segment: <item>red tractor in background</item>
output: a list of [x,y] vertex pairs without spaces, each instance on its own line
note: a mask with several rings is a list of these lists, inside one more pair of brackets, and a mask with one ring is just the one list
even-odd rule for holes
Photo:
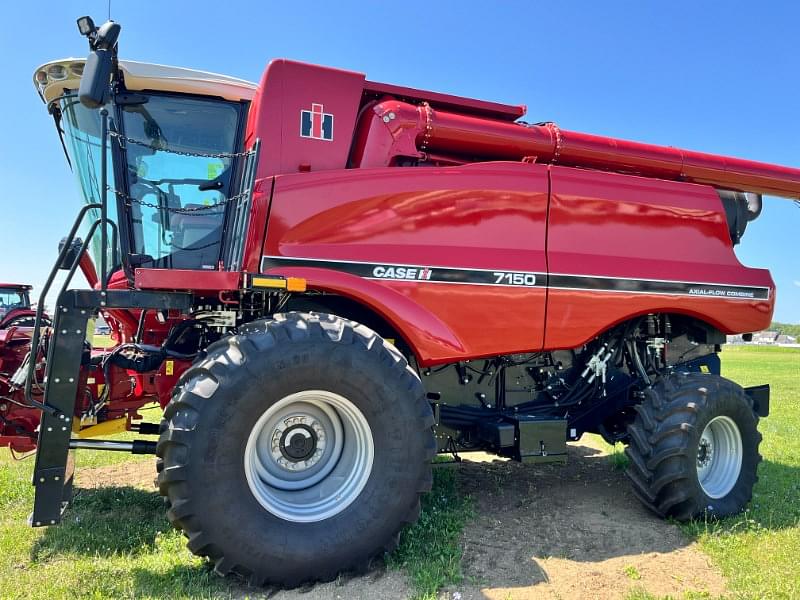
[[[719,351],[728,334],[762,330],[771,320],[776,291],[768,271],[741,266],[732,249],[761,210],[761,193],[800,198],[800,170],[562,130],[553,123],[525,124],[523,108],[368,81],[362,74],[283,60],[271,61],[259,85],[220,75],[118,60],[119,25],[110,21],[98,28],[85,16],[77,24],[90,43],[89,58],[56,61],[37,68],[33,81],[55,120],[86,202],[60,251],[42,295],[48,294],[58,268],[69,272],[56,301],[52,328],[43,327],[41,304],[22,365],[0,387],[5,404],[0,443],[37,448],[33,526],[57,524],[70,499],[75,448],[156,453],[159,485],[171,523],[185,532],[192,552],[210,559],[219,573],[238,573],[253,582],[292,585],[359,568],[395,544],[401,527],[416,518],[435,454],[483,451],[524,462],[563,462],[567,444],[590,432],[627,445],[628,477],[643,503],[659,515],[682,520],[735,514],[749,502],[760,462],[758,420],[769,412],[769,386],[744,388],[721,377]],[[90,319],[101,313],[121,344],[108,352],[93,351],[86,338]],[[116,428],[159,438],[125,442],[91,439]],[[165,408],[161,423],[144,423],[137,410],[152,401]],[[80,267],[92,289],[69,289],[69,281]]]
[[[31,336],[37,313],[31,306],[30,298],[31,284],[0,283],[0,392],[9,388],[9,377],[16,372],[29,353]],[[30,434],[39,425],[40,411],[34,407],[14,406],[6,399],[0,398],[0,428],[2,444],[22,452],[36,449],[35,441]],[[43,314],[41,320],[43,327],[50,324],[47,315]],[[13,423],[5,419],[9,414],[13,414]]]
[[0,283],[0,330],[15,326],[33,326],[34,323],[35,313],[31,308],[29,293],[32,286],[24,284]]

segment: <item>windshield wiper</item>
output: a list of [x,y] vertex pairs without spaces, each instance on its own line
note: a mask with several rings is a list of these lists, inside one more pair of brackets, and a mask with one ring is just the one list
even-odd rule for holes
[[64,136],[65,133],[61,125],[62,114],[56,103],[52,103],[50,107],[49,112],[53,117],[65,157],[71,170],[72,170],[72,165],[66,146]]

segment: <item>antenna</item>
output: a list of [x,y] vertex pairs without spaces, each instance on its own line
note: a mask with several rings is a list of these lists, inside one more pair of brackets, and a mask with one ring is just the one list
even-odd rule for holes
[[108,19],[110,22],[111,18],[111,0],[108,0]]

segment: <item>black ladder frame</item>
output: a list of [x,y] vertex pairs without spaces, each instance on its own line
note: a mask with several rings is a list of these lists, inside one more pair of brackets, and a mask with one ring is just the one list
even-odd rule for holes
[[[25,399],[29,405],[42,410],[33,480],[35,488],[34,510],[29,520],[32,526],[54,525],[60,521],[63,511],[71,500],[74,469],[74,450],[69,450],[82,361],[89,322],[99,311],[107,309],[130,309],[189,310],[193,297],[188,293],[118,289],[108,289],[108,230],[111,229],[112,266],[117,264],[118,226],[107,216],[107,157],[108,111],[101,109],[101,160],[100,203],[87,204],[80,211],[62,247],[40,295],[27,363],[27,374],[25,382]],[[37,359],[42,332],[45,300],[60,269],[69,271],[58,296],[46,360],[46,372],[43,402],[33,400],[33,384],[36,378]],[[75,290],[68,287],[98,226],[101,233],[100,290]],[[100,218],[93,221],[78,251],[73,252],[77,231],[90,210],[100,210]]]

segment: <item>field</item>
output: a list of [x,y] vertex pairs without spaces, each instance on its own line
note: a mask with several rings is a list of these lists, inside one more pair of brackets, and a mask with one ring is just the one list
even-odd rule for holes
[[723,374],[746,386],[768,381],[772,386],[771,415],[758,426],[764,438],[760,449],[764,460],[759,469],[759,479],[750,508],[746,513],[716,525],[698,523],[684,527],[687,533],[698,537],[701,546],[721,568],[728,580],[731,591],[745,597],[800,598],[800,566],[797,561],[800,549],[800,348],[728,347],[723,356]]
[[426,498],[421,522],[403,533],[401,548],[365,577],[341,577],[337,582],[289,592],[252,590],[232,579],[220,580],[186,550],[182,537],[168,526],[159,497],[151,486],[154,473],[152,458],[109,453],[79,453],[78,494],[61,527],[31,530],[25,522],[32,500],[30,481],[33,459],[14,461],[4,450],[0,460],[0,598],[131,598],[272,597],[281,599],[446,597],[509,599],[589,597],[650,598],[800,598],[800,440],[800,349],[732,347],[723,351],[724,374],[745,385],[768,382],[773,385],[771,416],[761,422],[763,460],[752,506],[743,515],[718,523],[669,524],[655,519],[635,503],[623,478],[620,455],[594,440],[584,440],[571,449],[568,467],[537,467],[493,461],[436,466],[434,491]]

